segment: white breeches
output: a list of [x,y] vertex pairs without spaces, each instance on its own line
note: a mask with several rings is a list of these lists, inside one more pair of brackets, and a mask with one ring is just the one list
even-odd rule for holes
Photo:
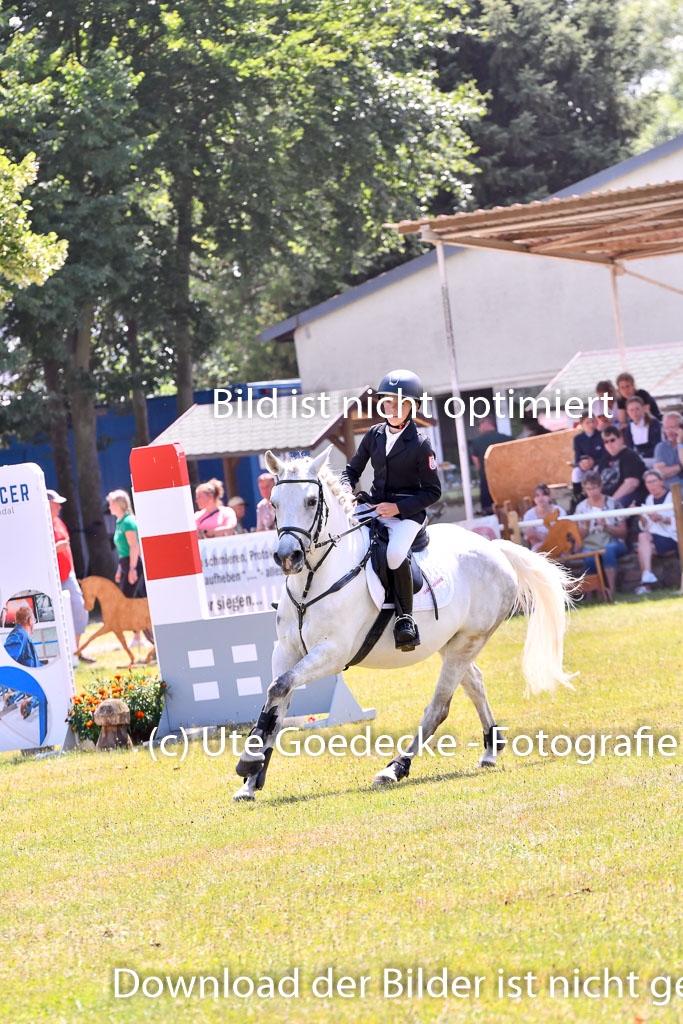
[[389,532],[389,541],[387,549],[387,564],[389,569],[393,570],[398,568],[405,559],[416,536],[423,524],[410,519],[401,520],[395,517],[381,518],[381,522],[386,526]]

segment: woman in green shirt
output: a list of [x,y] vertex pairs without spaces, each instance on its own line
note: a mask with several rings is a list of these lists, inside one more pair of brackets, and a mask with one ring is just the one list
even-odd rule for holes
[[114,490],[106,496],[110,513],[117,519],[113,540],[118,556],[118,566],[115,578],[116,582],[126,597],[144,597],[146,593],[137,526],[128,494],[122,490]]

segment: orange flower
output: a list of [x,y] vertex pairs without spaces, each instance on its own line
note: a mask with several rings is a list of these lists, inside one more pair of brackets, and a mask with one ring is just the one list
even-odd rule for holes
[[145,717],[144,712],[140,710],[139,709],[136,713],[135,717],[139,719]]
[[123,677],[119,674],[114,676],[114,679],[119,680],[123,679],[121,678]]
[[161,684],[160,684],[162,688],[166,688],[166,684],[167,685],[165,682],[161,682]]
[[93,726],[93,720],[90,720],[86,722],[86,727],[89,728]]

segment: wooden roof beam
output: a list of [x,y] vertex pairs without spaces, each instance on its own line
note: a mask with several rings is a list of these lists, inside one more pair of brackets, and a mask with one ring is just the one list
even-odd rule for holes
[[567,252],[560,254],[551,253],[545,254],[532,252],[529,248],[497,240],[466,237],[459,237],[452,241],[448,238],[439,236],[428,231],[421,231],[421,238],[432,243],[441,242],[468,248],[476,248],[529,254],[545,258],[553,258],[572,259],[577,261],[608,265],[612,262],[608,257],[599,255],[593,256],[579,252]]

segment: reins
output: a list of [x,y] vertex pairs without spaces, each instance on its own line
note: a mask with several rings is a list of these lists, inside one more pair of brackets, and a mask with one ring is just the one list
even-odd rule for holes
[[[332,535],[326,540],[319,543],[318,539],[323,526],[329,518],[329,509],[325,500],[322,483],[319,478],[293,478],[284,480],[278,480],[276,486],[287,484],[315,483],[318,487],[318,497],[316,509],[310,530],[305,530],[294,526],[280,528],[277,524],[277,511],[275,515],[275,522],[278,538],[288,534],[294,536],[302,552],[305,566],[308,570],[308,576],[304,588],[301,601],[297,601],[291,593],[286,579],[285,589],[297,612],[300,639],[305,654],[309,653],[302,634],[305,614],[308,608],[324,598],[339,591],[359,575],[366,565],[371,553],[371,544],[359,564],[349,571],[324,592],[308,601],[306,601],[315,574],[330,553],[343,537],[358,530],[365,524],[361,522],[337,535]],[[315,548],[327,547],[326,551],[312,567],[307,556]],[[304,547],[300,539],[299,534],[308,539],[310,543],[308,551]]]

